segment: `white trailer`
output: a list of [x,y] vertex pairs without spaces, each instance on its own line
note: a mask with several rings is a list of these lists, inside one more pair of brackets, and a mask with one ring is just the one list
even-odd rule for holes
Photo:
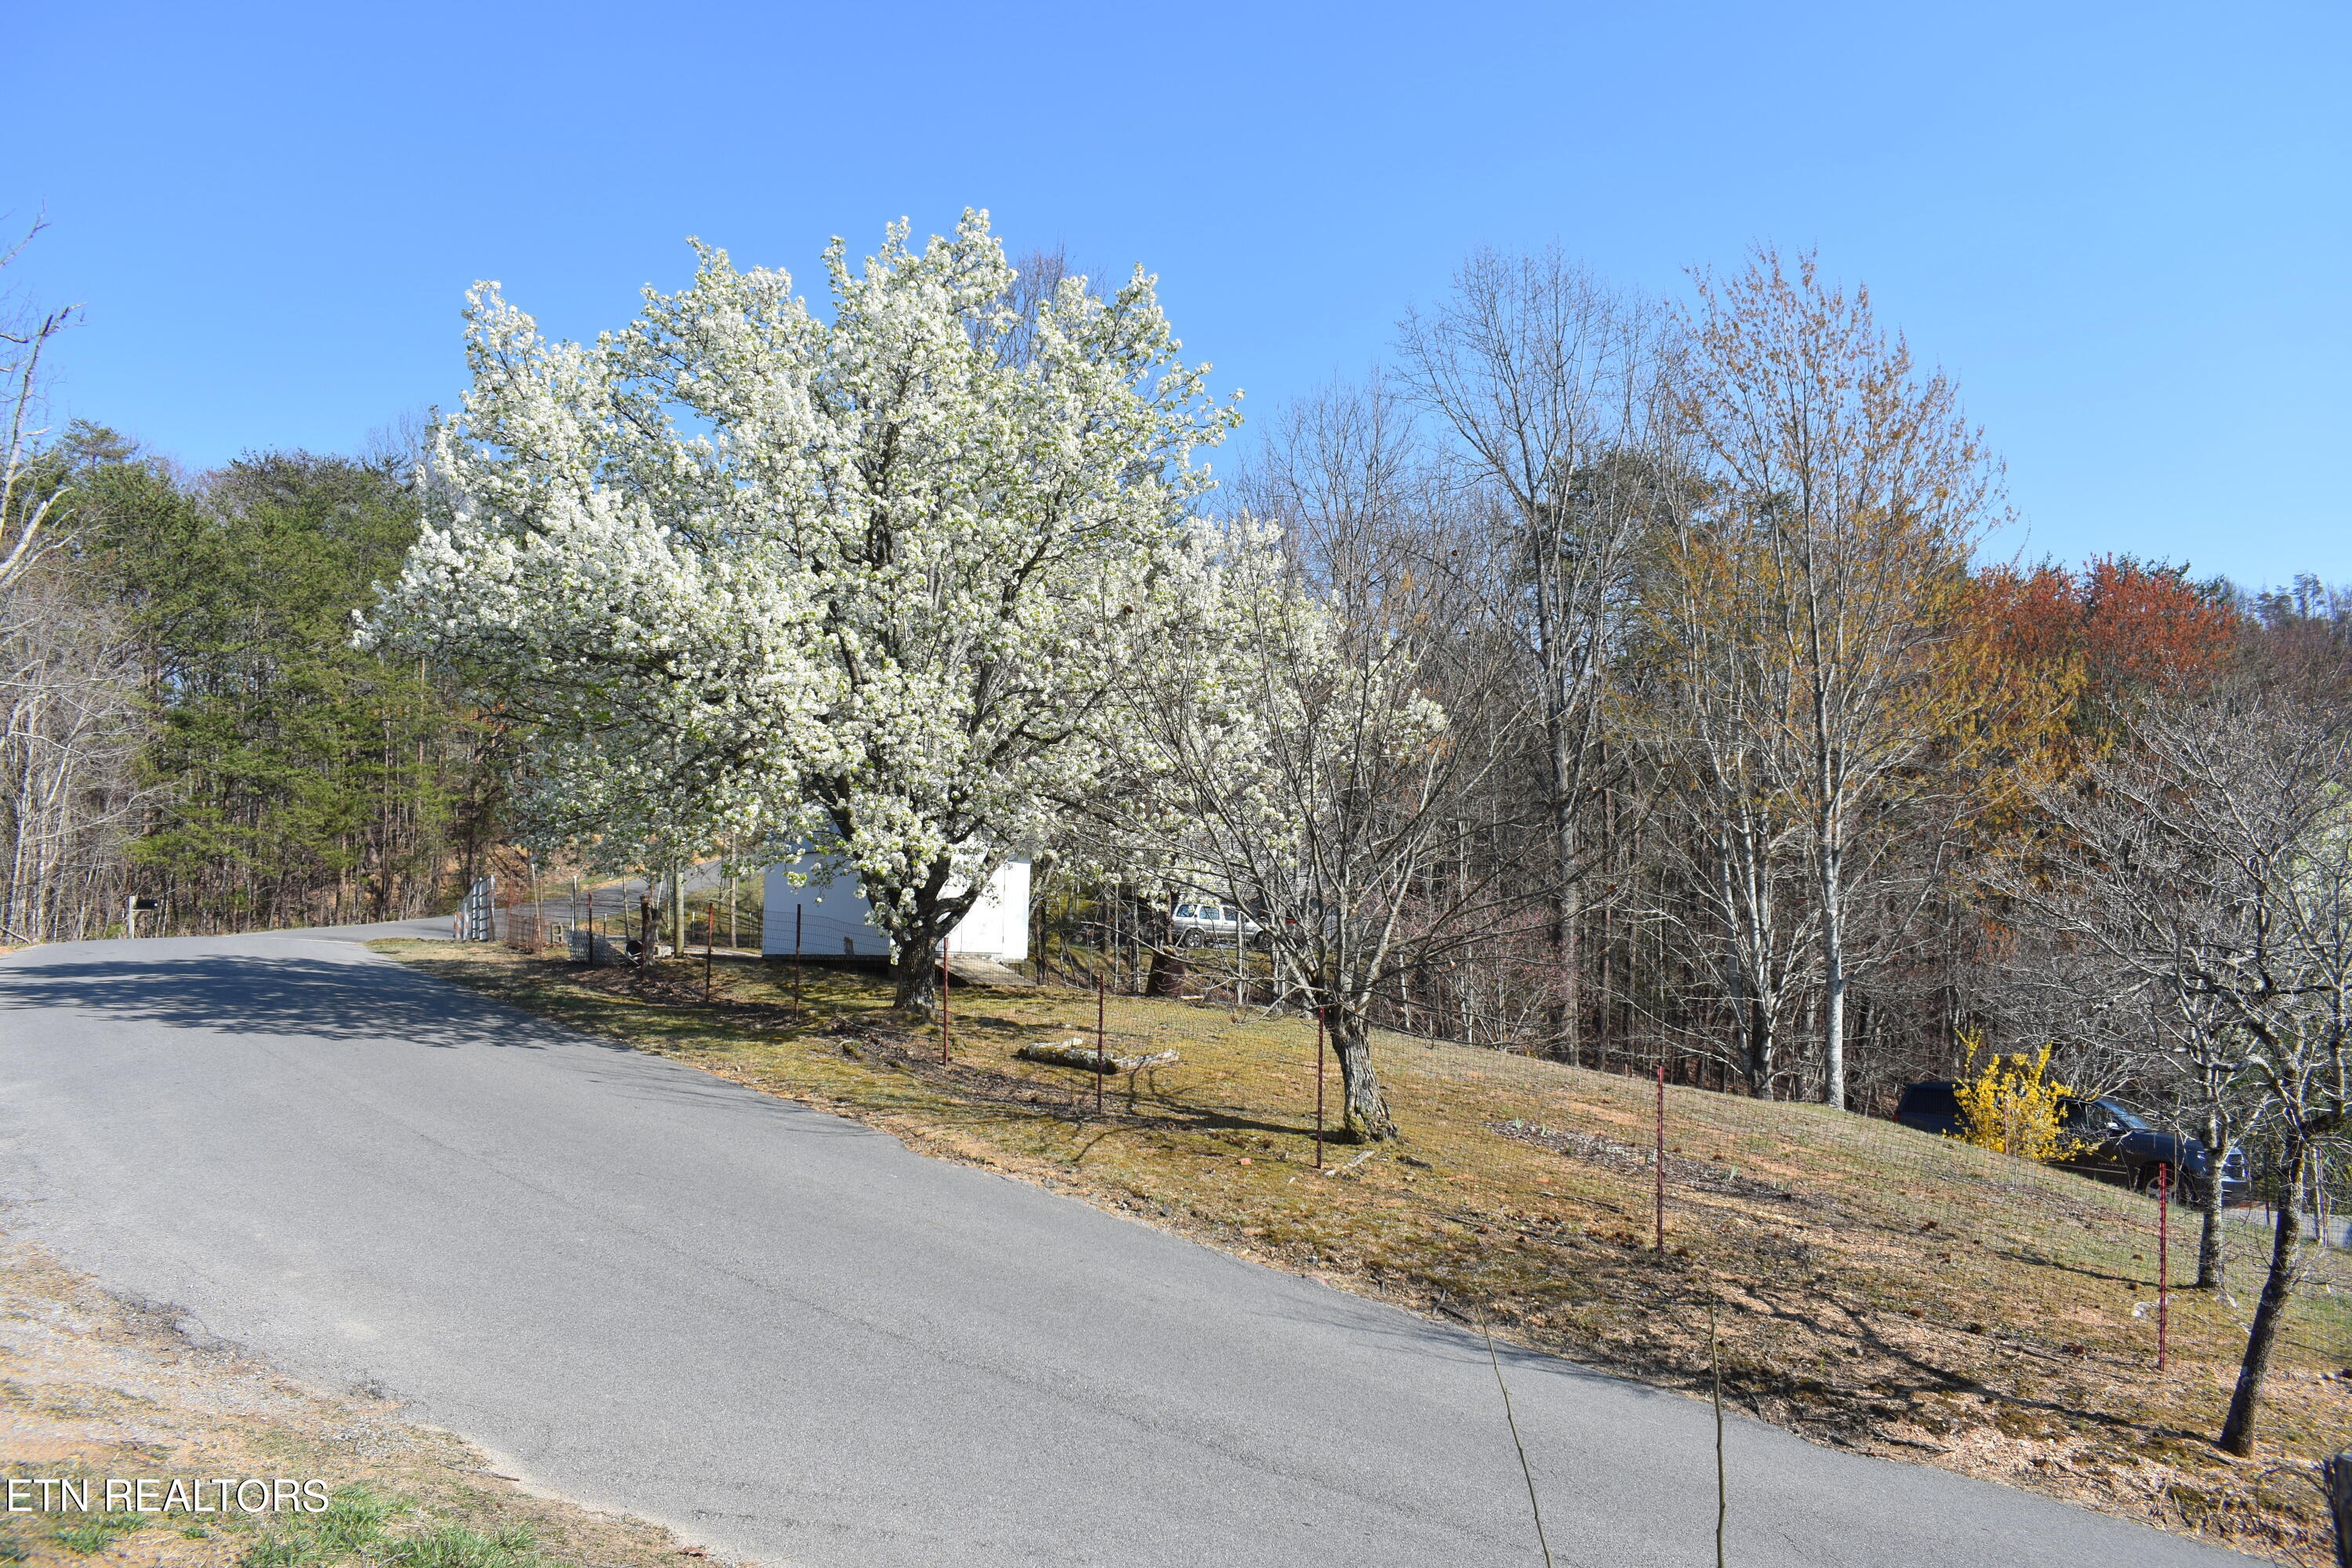
[[[803,857],[800,861],[770,868],[766,873],[761,942],[763,955],[793,955],[797,916],[799,952],[807,957],[885,959],[892,956],[888,937],[871,921],[871,908],[854,871],[845,871],[827,880],[820,871],[803,886],[793,883],[793,873],[810,873],[816,866],[815,857]],[[949,933],[949,953],[1016,963],[1029,957],[1031,864],[1027,858],[1014,858],[998,868],[974,909]]]

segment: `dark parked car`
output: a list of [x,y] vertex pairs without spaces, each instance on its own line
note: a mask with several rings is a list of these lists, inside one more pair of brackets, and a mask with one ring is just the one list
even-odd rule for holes
[[[2068,1099],[2061,1102],[2062,1123],[2075,1143],[2064,1163],[2097,1178],[2152,1191],[2159,1167],[2170,1165],[2176,1173],[2178,1196],[2184,1203],[2197,1202],[2212,1173],[2210,1153],[2200,1140],[2156,1129],[2139,1116],[2110,1099]],[[1907,1085],[1898,1103],[1896,1119],[1905,1125],[1936,1134],[1960,1135],[1965,1127],[1954,1084],[1947,1080]],[[2226,1204],[2248,1202],[2250,1188],[2242,1151],[2231,1150],[2221,1175],[2222,1197]]]
[[1924,1081],[1906,1086],[1897,1103],[1896,1120],[1905,1126],[1939,1135],[1959,1136],[1965,1130],[1954,1083],[1948,1081]]

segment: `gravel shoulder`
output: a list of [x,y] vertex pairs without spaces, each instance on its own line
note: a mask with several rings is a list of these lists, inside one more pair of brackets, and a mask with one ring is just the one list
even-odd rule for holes
[[393,1399],[310,1387],[236,1347],[211,1339],[170,1307],[118,1298],[27,1242],[0,1234],[0,1477],[89,1479],[100,1510],[16,1513],[0,1523],[0,1559],[40,1567],[101,1563],[129,1568],[228,1568],[285,1532],[270,1515],[103,1510],[104,1479],[290,1478],[320,1479],[330,1493],[356,1487],[390,1504],[387,1541],[457,1526],[486,1540],[528,1533],[535,1544],[518,1558],[543,1568],[656,1568],[677,1563],[688,1549],[662,1528],[530,1491],[501,1471],[498,1461],[455,1435],[405,1420]]

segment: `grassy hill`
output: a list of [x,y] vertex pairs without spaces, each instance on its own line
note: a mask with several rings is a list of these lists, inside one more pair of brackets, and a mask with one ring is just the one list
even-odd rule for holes
[[2196,1216],[2174,1210],[2168,1366],[2155,1371],[2157,1207],[2146,1197],[1827,1109],[1666,1088],[1666,1245],[1654,1248],[1654,1084],[1486,1051],[1384,1035],[1376,1055],[1404,1142],[1369,1152],[1333,1142],[1316,1171],[1313,1025],[1175,1000],[1111,997],[1112,1051],[1176,1050],[1179,1063],[1109,1081],[1098,1113],[1092,1074],[1016,1059],[1018,1046],[1093,1033],[1095,997],[1062,988],[955,987],[952,1064],[941,1067],[937,1032],[909,1030],[874,974],[811,968],[797,1013],[788,963],[720,960],[707,1004],[697,963],[649,976],[447,943],[378,943],[418,969],[765,1090],[865,1120],[930,1152],[1006,1170],[1233,1251],[1410,1308],[1489,1321],[1497,1334],[1655,1382],[1697,1389],[1708,1367],[1708,1302],[1717,1302],[1727,1398],[1819,1441],[1961,1470],[2294,1560],[2326,1561],[2317,1490],[2279,1466],[2300,1468],[2347,1440],[2352,1272],[2315,1248],[2307,1296],[2280,1351],[2257,1461],[2236,1461],[2213,1450],[2268,1240],[2253,1224],[2232,1224],[2231,1298],[2192,1290]]

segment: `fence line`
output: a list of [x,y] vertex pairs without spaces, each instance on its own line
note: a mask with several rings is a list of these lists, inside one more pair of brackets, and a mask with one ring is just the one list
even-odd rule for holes
[[[2129,1189],[2060,1165],[2041,1164],[1874,1119],[1840,1117],[1815,1141],[1791,1131],[1779,1147],[1748,1152],[1755,1164],[1653,1152],[1645,1085],[1634,1082],[1614,1118],[1580,1125],[1521,1121],[1496,1123],[1494,1130],[1614,1176],[1612,1200],[1648,1244],[1649,1212],[1660,1177],[1667,1193],[1666,1243],[1762,1224],[1756,1203],[1801,1203],[1778,1220],[1795,1237],[1832,1217],[1868,1226],[1894,1215],[1912,1236],[1990,1247],[2029,1263],[2095,1270],[2128,1290],[2137,1282],[2125,1326],[2143,1342],[2148,1369],[2155,1368],[2162,1310],[2157,1287],[2160,1215],[2155,1193]],[[2195,1290],[2202,1213],[2188,1203],[2169,1206],[2169,1287],[2178,1346],[2179,1307],[2192,1299],[2216,1302],[2240,1333],[2248,1330],[2272,1252],[2276,1209],[2259,1203],[2225,1208],[2220,1232],[2226,1290],[2219,1295]],[[2352,1230],[2331,1215],[2315,1238],[2307,1225],[2296,1287],[2278,1332],[2279,1344],[2329,1372],[2352,1372]],[[1985,1326],[2060,1355],[2084,1353],[2061,1324],[2029,1320]],[[1694,1127],[1686,1102],[1682,1120],[1670,1113],[1665,1145],[1684,1137],[1734,1137],[1722,1126]],[[1792,1261],[1822,1261],[1809,1246],[1791,1243]]]

